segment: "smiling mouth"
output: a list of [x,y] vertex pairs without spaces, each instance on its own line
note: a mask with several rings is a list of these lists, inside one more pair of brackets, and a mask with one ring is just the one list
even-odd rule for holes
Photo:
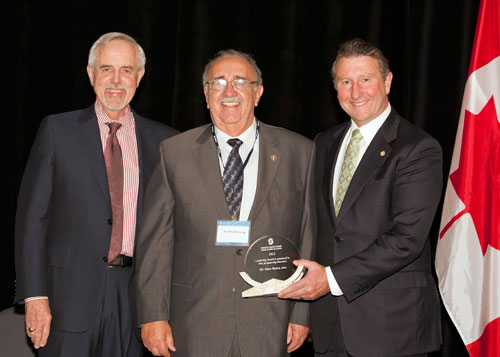
[[239,105],[241,103],[235,102],[224,102],[220,104],[223,104],[221,105],[232,107]]
[[367,103],[369,101],[364,101],[362,102],[352,102],[351,104],[355,106],[361,106]]
[[122,95],[126,92],[126,88],[119,86],[106,86],[105,88],[105,92],[109,95],[113,97],[121,96]]
[[239,105],[242,101],[240,98],[236,97],[224,97],[219,100],[220,104],[224,106],[233,107]]

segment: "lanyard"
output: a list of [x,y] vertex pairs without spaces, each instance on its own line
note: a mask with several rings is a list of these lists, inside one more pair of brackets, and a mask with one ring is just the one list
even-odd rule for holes
[[[250,151],[242,166],[236,175],[238,177],[244,170],[254,150],[254,147],[259,134],[260,128],[260,123],[257,119],[257,124],[255,137],[254,142]],[[221,152],[215,132],[214,124],[212,124],[211,127],[212,136],[215,143],[217,149],[218,155],[223,166],[225,168],[224,162],[223,161]]]

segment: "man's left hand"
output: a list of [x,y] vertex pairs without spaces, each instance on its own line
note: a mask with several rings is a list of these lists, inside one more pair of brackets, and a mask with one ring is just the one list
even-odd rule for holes
[[287,352],[290,353],[294,351],[300,347],[304,342],[309,332],[310,328],[305,326],[289,323],[288,327],[287,338]]
[[38,349],[45,346],[49,337],[52,317],[48,299],[45,298],[33,300],[25,302],[25,324],[27,336],[30,337],[35,349]]
[[307,273],[304,278],[294,283],[285,289],[279,292],[278,297],[283,299],[314,300],[330,292],[330,289],[325,267],[316,262],[303,259],[292,262],[297,266],[303,266],[307,269]]

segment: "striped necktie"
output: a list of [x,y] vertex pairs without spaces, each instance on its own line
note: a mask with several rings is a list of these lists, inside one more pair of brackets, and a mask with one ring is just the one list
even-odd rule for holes
[[110,198],[112,211],[112,229],[108,259],[109,262],[121,253],[123,237],[123,179],[123,165],[121,149],[116,135],[117,131],[122,125],[116,122],[106,123],[111,128],[107,138],[105,151],[104,153]]

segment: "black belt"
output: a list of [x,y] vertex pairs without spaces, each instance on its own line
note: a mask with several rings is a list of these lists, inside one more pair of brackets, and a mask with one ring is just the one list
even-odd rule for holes
[[125,267],[132,266],[133,262],[133,258],[125,255],[119,254],[118,256],[108,263],[108,267]]

